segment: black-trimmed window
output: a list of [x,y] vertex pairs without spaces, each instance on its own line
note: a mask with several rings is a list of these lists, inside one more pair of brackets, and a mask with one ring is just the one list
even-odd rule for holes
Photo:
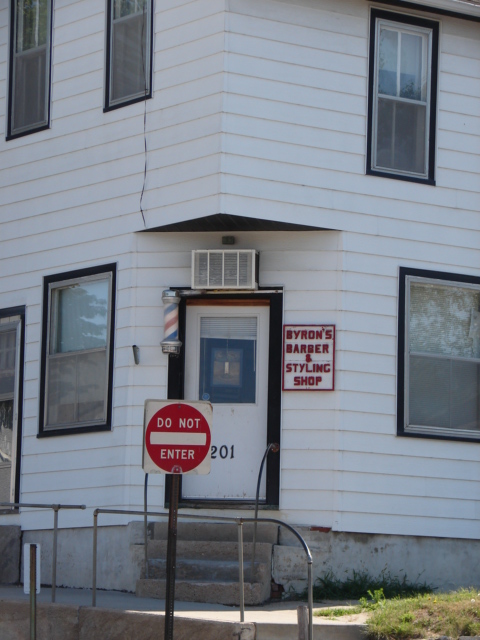
[[153,22],[152,18],[153,0],[107,0],[107,25],[106,88],[105,109],[108,110],[146,99],[151,97],[151,85]]
[[430,20],[372,9],[370,32],[369,93],[367,163],[367,173],[372,174],[434,184],[435,168],[436,99],[438,64],[438,23]]
[[40,421],[40,435],[109,429],[111,422],[115,289],[116,266],[112,264],[99,267],[85,269],[44,278],[44,305]]
[[480,440],[480,278],[446,273],[400,268],[398,378],[398,434],[466,440]]
[[12,0],[11,6],[10,66],[9,89],[9,106],[7,138],[11,138],[48,128],[49,124],[50,89],[51,32],[52,26],[52,0]]
[[25,307],[20,307],[0,309],[0,502],[19,502],[21,448],[22,434],[23,392],[23,375],[25,328]]

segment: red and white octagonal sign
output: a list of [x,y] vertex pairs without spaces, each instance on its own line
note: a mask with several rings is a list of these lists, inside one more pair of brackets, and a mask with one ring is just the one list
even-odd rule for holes
[[211,440],[212,406],[209,402],[164,401],[148,400],[145,403],[143,465],[144,472],[151,473],[206,474],[210,473],[211,459]]

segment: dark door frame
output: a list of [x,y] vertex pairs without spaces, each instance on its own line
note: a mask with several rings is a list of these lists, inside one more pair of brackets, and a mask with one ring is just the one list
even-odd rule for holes
[[[281,427],[282,354],[283,298],[283,289],[279,288],[269,288],[263,291],[260,287],[255,293],[224,293],[203,293],[194,296],[196,300],[212,300],[213,296],[217,300],[268,300],[270,308],[269,329],[268,389],[267,428],[267,443],[280,443]],[[185,363],[186,341],[186,297],[182,297],[179,307],[179,339],[183,342],[180,355],[169,355],[168,366],[168,378],[167,399],[184,400]],[[278,509],[280,489],[280,452],[269,454],[266,464],[266,500],[261,502],[259,506],[264,509]],[[179,507],[199,508],[254,509],[254,501],[183,499],[180,481],[180,490]],[[167,474],[165,486],[165,507],[169,504],[171,476]],[[258,451],[258,465],[260,466],[264,451]],[[175,290],[187,290],[185,289],[171,287]]]

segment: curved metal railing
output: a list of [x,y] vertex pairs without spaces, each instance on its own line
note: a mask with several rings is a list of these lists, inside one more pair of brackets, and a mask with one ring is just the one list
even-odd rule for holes
[[[307,544],[299,532],[292,526],[278,519],[266,518],[251,518],[220,516],[210,516],[190,514],[178,514],[179,518],[203,520],[209,520],[217,522],[233,522],[238,525],[239,553],[239,579],[240,601],[240,622],[244,622],[245,609],[244,598],[243,534],[243,524],[260,522],[277,524],[286,528],[298,539],[305,553],[307,561],[308,585],[308,610],[309,614],[308,627],[308,639],[313,640],[313,584],[312,569],[313,561],[311,553]],[[132,510],[98,508],[94,510],[93,543],[92,590],[92,607],[96,606],[97,559],[98,527],[98,514],[134,515],[146,517],[151,516],[168,518],[169,513],[161,512],[152,512]]]

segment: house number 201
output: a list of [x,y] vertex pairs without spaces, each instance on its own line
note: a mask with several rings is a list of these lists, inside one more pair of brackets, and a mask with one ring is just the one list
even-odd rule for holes
[[231,445],[229,449],[227,445],[222,445],[218,448],[217,446],[213,445],[211,447],[211,458],[216,460],[218,451],[218,456],[222,459],[228,459],[226,458],[233,459],[234,457],[234,445]]

